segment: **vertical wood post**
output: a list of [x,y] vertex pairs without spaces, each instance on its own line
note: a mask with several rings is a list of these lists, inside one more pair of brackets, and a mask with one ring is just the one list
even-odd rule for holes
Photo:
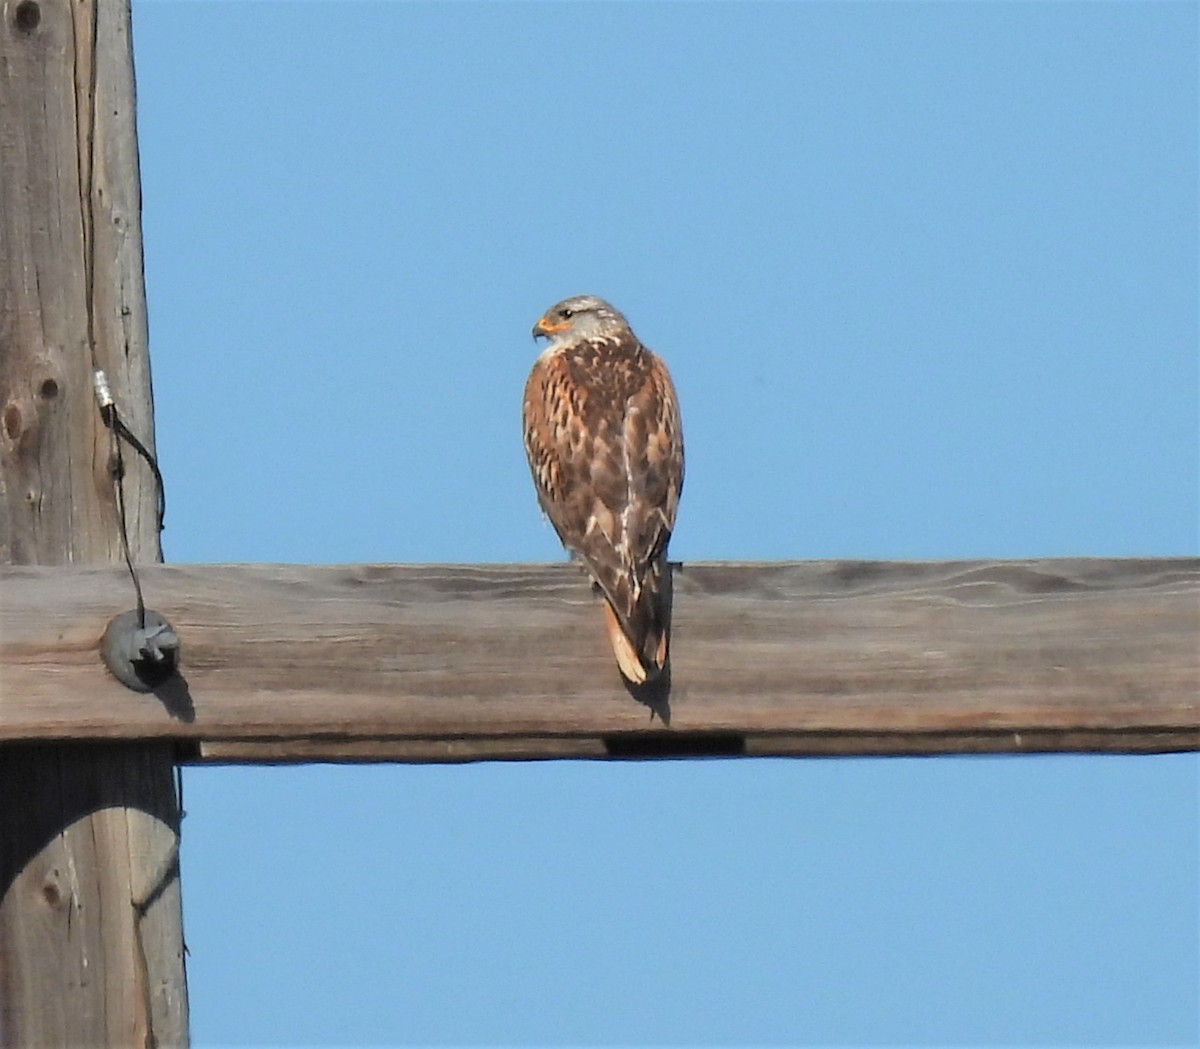
[[[143,280],[129,0],[0,0],[0,561],[15,564],[111,563],[121,560],[108,440],[92,396],[92,369],[104,368],[124,420],[152,448],[153,426]],[[187,1044],[187,1024],[178,876],[178,804],[173,779],[173,754],[167,745],[81,745],[0,747],[0,1046],[162,1046]],[[135,561],[160,561],[152,477],[136,455],[125,456],[129,540]],[[113,615],[134,605],[131,587],[112,592]],[[107,624],[96,622],[97,641]],[[97,654],[96,674],[106,674]]]

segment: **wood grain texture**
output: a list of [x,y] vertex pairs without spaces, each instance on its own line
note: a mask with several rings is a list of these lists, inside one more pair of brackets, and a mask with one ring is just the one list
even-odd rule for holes
[[1019,562],[696,564],[678,568],[668,729],[622,686],[604,641],[600,609],[576,567],[562,566],[155,566],[144,575],[149,601],[170,619],[183,638],[183,680],[150,697],[130,694],[106,676],[95,647],[109,616],[123,607],[126,582],[112,570],[13,568],[0,570],[0,739],[157,739],[178,741],[191,759],[223,761],[391,760],[448,761],[493,758],[688,756],[694,754],[833,754],[1072,750],[1163,751],[1200,748],[1200,561],[1190,559],[1105,560],[1069,559]]
[[[154,447],[141,256],[140,209],[128,0],[11,0],[0,5],[0,561],[28,565],[112,564],[120,558],[109,439],[92,396],[92,371],[102,366],[128,426]],[[170,744],[0,745],[0,1046],[114,1046],[187,1044],[187,1021],[177,868],[178,818]],[[151,473],[135,456],[126,456],[130,543],[137,559],[160,559]],[[49,683],[59,693],[74,686],[67,676]]]
[[[153,423],[145,317],[128,4],[124,0],[72,3],[67,0],[39,0],[25,9],[37,11],[35,26],[17,18],[18,4],[7,3],[0,32],[0,483],[0,561],[19,564],[111,563],[120,560],[108,436],[94,403],[92,372],[104,368],[125,422],[153,449]],[[160,560],[152,473],[137,456],[126,455],[126,497],[134,556],[141,560]]]

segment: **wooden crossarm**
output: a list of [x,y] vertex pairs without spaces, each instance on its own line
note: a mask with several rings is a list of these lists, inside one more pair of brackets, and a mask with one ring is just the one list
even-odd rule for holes
[[152,565],[141,569],[148,603],[171,620],[183,642],[182,678],[153,695],[137,695],[114,682],[100,662],[97,643],[110,617],[131,605],[128,577],[115,567],[0,568],[0,740],[174,740],[182,760],[294,762],[337,760],[449,761],[487,759],[1067,751],[1147,752],[1200,749],[1200,559],[1060,559],[972,562],[837,562],[682,565],[676,572],[672,679],[669,696],[636,697],[623,687],[604,639],[599,608],[579,570],[569,565]]

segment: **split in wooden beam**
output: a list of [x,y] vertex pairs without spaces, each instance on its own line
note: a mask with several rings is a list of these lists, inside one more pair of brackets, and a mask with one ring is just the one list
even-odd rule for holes
[[1065,559],[1032,561],[689,564],[677,567],[670,696],[648,697],[658,716],[623,687],[603,637],[600,610],[575,567],[506,565],[416,566],[152,565],[142,569],[147,601],[171,620],[183,640],[182,678],[149,696],[118,686],[101,664],[97,644],[108,620],[131,603],[127,575],[106,567],[0,567],[0,741],[171,739],[183,761],[244,762],[375,761],[1073,751],[1146,752],[1200,750],[1200,559]]

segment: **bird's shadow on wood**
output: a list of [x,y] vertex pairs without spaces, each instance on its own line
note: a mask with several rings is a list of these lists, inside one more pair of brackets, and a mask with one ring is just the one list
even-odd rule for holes
[[670,697],[671,687],[671,667],[669,659],[662,672],[653,680],[640,684],[635,684],[622,677],[622,681],[627,691],[636,701],[649,708],[651,723],[656,715],[665,727],[670,727],[671,721]]

